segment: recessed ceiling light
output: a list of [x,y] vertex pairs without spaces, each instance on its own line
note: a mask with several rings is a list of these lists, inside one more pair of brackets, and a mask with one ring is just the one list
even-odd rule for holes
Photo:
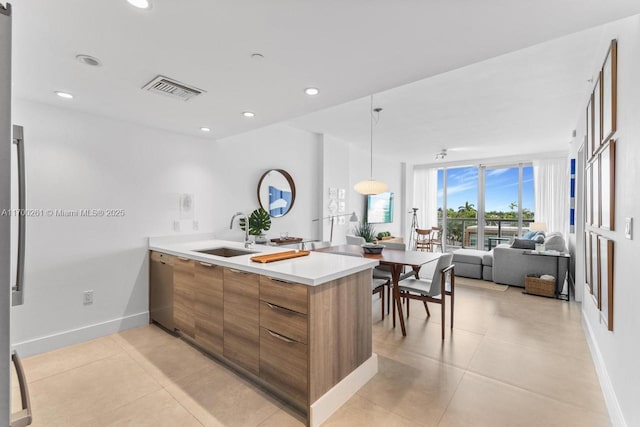
[[250,118],[255,117],[255,113],[250,111],[246,111],[241,114],[245,117],[246,117]]
[[67,99],[72,99],[73,97],[73,95],[69,93],[59,91],[55,91],[56,95],[62,98]]
[[149,0],[127,0],[128,3],[133,6],[140,9],[148,9],[152,6]]
[[318,89],[314,87],[310,87],[305,89],[305,92],[307,95],[314,96],[319,94],[319,89]]
[[251,58],[254,59],[263,59],[264,57],[265,56],[259,53],[253,53],[252,55],[251,53]]
[[210,132],[211,130],[210,128],[206,127],[201,127],[200,130],[204,132]]
[[89,55],[81,54],[76,56],[76,59],[80,62],[87,65],[92,66],[101,66],[101,61],[98,59]]

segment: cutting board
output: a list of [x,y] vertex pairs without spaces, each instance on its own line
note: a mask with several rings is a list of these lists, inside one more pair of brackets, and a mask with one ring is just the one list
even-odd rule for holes
[[251,261],[262,263],[266,263],[283,260],[306,256],[310,255],[310,251],[300,251],[292,250],[290,251],[282,252],[278,253],[261,255],[250,257]]

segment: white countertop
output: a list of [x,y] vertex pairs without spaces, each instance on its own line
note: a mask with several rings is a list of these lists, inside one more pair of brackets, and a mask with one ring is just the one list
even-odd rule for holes
[[164,242],[152,239],[149,245],[149,249],[167,254],[189,258],[195,260],[263,275],[283,280],[300,283],[311,286],[319,285],[335,279],[372,268],[378,264],[378,260],[317,252],[312,252],[307,256],[263,264],[251,261],[251,257],[259,253],[275,253],[287,251],[292,249],[281,248],[262,245],[253,245],[249,250],[257,253],[232,257],[223,257],[201,253],[196,250],[211,249],[221,247],[226,247],[238,249],[245,249],[243,243],[223,240],[197,240],[186,242]]

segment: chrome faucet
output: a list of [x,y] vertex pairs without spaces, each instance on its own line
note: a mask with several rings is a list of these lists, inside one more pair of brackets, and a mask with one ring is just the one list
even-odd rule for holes
[[233,229],[233,225],[235,218],[239,217],[245,219],[245,234],[244,247],[246,248],[250,248],[252,244],[249,239],[249,217],[245,214],[241,212],[236,212],[232,217],[230,223],[230,229]]

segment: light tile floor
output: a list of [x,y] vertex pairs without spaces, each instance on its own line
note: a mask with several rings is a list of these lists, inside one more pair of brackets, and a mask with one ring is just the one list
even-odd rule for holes
[[[440,340],[439,307],[431,303],[431,317],[427,320],[421,303],[413,302],[407,325],[408,337],[402,338],[399,328],[391,329],[391,318],[380,319],[380,300],[374,296],[373,323],[374,350],[379,356],[379,373],[326,422],[326,426],[609,426],[610,422],[581,325],[581,305],[521,294],[520,288],[510,288],[505,292],[459,286],[456,291],[455,328],[447,331],[445,341]],[[24,361],[32,399],[35,427],[114,426],[186,427],[197,426],[301,426],[304,421],[280,402],[179,339],[154,326],[146,326],[29,358]]]

